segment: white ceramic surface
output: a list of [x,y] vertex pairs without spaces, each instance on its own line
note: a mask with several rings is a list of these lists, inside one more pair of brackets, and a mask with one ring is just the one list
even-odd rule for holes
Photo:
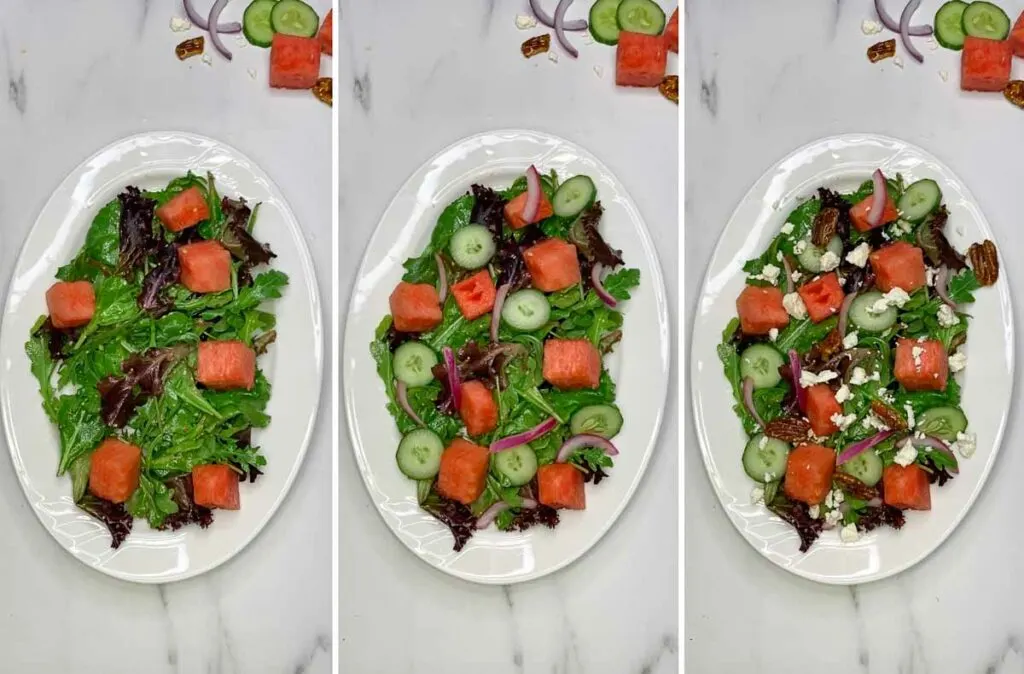
[[[87,159],[60,184],[40,214],[25,243],[13,274],[0,331],[0,398],[7,441],[18,478],[40,521],[62,546],[82,562],[111,576],[135,582],[158,583],[183,579],[208,571],[237,554],[258,534],[285,497],[304,456],[317,411],[323,356],[320,300],[310,258],[299,225],[280,192],[265,173],[244,155],[222,143],[190,133],[145,133],[117,142]],[[253,439],[269,459],[263,475],[255,484],[242,484],[240,511],[216,511],[214,524],[208,528],[186,527],[177,531],[154,531],[137,520],[130,536],[115,550],[105,526],[77,508],[70,497],[70,479],[54,474],[60,446],[57,430],[46,418],[23,346],[38,316],[46,313],[44,293],[53,282],[57,268],[72,258],[83,244],[88,228],[99,209],[129,185],[154,190],[188,171],[202,175],[212,171],[220,194],[260,204],[254,233],[278,254],[272,267],[288,274],[290,283],[271,309],[278,315],[278,338],[260,364],[273,389],[267,411],[274,419],[267,428],[254,430]]]
[[991,288],[975,292],[976,301],[967,310],[973,317],[965,349],[970,365],[957,377],[962,385],[962,406],[970,421],[969,431],[977,434],[978,449],[973,458],[961,461],[960,475],[944,487],[932,490],[932,511],[925,513],[908,513],[906,526],[899,532],[886,527],[867,533],[854,543],[841,543],[837,530],[824,532],[807,553],[800,553],[797,531],[760,505],[751,503],[752,481],[743,472],[740,456],[746,437],[732,410],[732,392],[715,351],[725,325],[735,316],[735,299],[746,283],[743,263],[763,251],[795,207],[822,185],[841,191],[853,191],[878,167],[889,177],[901,172],[908,183],[927,177],[937,181],[950,214],[948,229],[951,244],[964,251],[973,242],[995,238],[978,204],[963,183],[932,155],[904,142],[875,135],[850,134],[815,141],[784,158],[756,182],[730,218],[709,265],[693,327],[690,368],[695,422],[708,475],[731,521],[754,547],[776,564],[806,578],[826,583],[851,584],[880,579],[908,568],[933,551],[957,526],[980,492],[998,453],[1013,390],[1013,317],[1005,275]]
[[[590,549],[615,521],[639,483],[658,437],[668,385],[669,335],[665,291],[656,252],[637,209],[611,172],[589,153],[571,143],[548,134],[511,130],[482,133],[456,143],[429,160],[406,182],[384,214],[363,258],[349,307],[344,348],[344,399],[356,458],[372,499],[392,531],[421,559],[454,576],[481,583],[508,584],[538,578],[562,568]],[[404,272],[401,263],[421,252],[442,210],[474,183],[498,187],[510,184],[532,163],[543,173],[555,169],[562,178],[583,173],[594,179],[604,211],[601,231],[611,244],[622,249],[626,265],[640,269],[641,284],[624,307],[624,338],[604,364],[617,383],[617,399],[626,423],[615,441],[620,450],[610,479],[588,490],[586,511],[561,513],[561,523],[554,531],[542,528],[513,533],[490,529],[475,533],[463,550],[454,553],[449,530],[416,505],[415,484],[398,471],[391,448],[401,439],[385,406],[387,400],[368,347],[383,316],[388,312],[388,298]]]

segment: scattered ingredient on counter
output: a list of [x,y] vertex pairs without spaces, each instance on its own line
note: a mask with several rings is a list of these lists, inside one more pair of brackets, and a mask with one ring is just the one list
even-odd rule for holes
[[332,78],[328,77],[324,77],[319,79],[312,89],[314,96],[319,100],[329,106],[333,106],[333,91]]
[[530,58],[539,54],[546,53],[550,47],[550,34],[544,34],[527,39],[521,44],[521,52],[525,58]]
[[895,39],[890,39],[871,45],[867,51],[867,57],[873,64],[881,60],[894,57],[896,52],[896,43]]
[[188,58],[202,54],[204,50],[205,40],[201,35],[199,37],[187,39],[178,44],[175,48],[175,52],[179,60],[184,60]]
[[1014,80],[1007,84],[1003,92],[1007,100],[1013,104],[1024,109],[1024,81],[1020,80]]
[[678,75],[669,75],[664,78],[658,87],[663,96],[674,103],[678,103]]

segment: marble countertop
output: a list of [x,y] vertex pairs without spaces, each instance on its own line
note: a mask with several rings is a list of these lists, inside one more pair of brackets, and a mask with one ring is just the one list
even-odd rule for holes
[[[751,184],[773,163],[800,145],[825,135],[859,131],[880,133],[908,140],[937,155],[965,181],[983,208],[1003,253],[1021,248],[1020,165],[1007,150],[1024,146],[1024,114],[998,95],[959,92],[959,55],[918,40],[926,61],[918,65],[899,48],[902,68],[891,60],[873,65],[865,58],[866,47],[885,36],[864,36],[861,21],[873,17],[872,3],[793,0],[781,3],[688,1],[685,106],[686,158],[686,315],[690,317],[710,253],[727,219]],[[895,578],[853,588],[817,585],[787,573],[764,560],[728,523],[708,482],[693,427],[687,422],[685,461],[685,663],[691,672],[741,673],[774,672],[1005,674],[1024,671],[1024,615],[1022,611],[1024,546],[1018,534],[1020,480],[1024,458],[1016,449],[1024,439],[1024,425],[1011,415],[1001,454],[984,491],[957,531],[929,559]],[[1004,270],[1011,284],[1019,317],[1024,280],[1015,269]],[[925,0],[917,18],[929,23],[940,0]],[[1001,3],[1014,19],[1024,7],[1014,0]],[[1024,61],[1016,60],[1014,76],[1024,78]]]
[[[33,0],[5,0],[0,5],[0,74],[5,92],[0,102],[0,281],[5,287],[22,240],[52,191],[70,170],[100,147],[130,134],[148,130],[188,130],[223,140],[249,155],[277,182],[303,226],[314,257],[324,302],[329,306],[331,282],[331,111],[308,94],[271,92],[266,85],[266,54],[226,38],[237,56],[231,64],[213,53],[209,66],[197,58],[181,63],[174,56],[174,45],[199,31],[173,33],[168,26],[181,3],[96,0],[86,3],[40,3]],[[0,528],[5,534],[0,562],[0,670],[15,672],[222,672],[227,673],[330,672],[331,655],[331,433],[328,378],[316,433],[292,492],[265,530],[233,561],[196,579],[161,587],[130,585],[92,571],[61,550],[37,521],[22,494],[4,448],[0,449]],[[242,10],[232,4],[224,19],[235,20]]]
[[[515,15],[526,12],[527,1],[451,0],[445,3],[404,3],[401,13],[379,3],[341,2],[337,107],[341,132],[340,200],[341,298],[346,298],[364,247],[386,206],[405,179],[435,152],[458,139],[484,130],[513,127],[548,131],[580,143],[609,165],[636,201],[661,252],[671,306],[677,303],[677,108],[655,92],[616,90],[613,78],[614,50],[575,38],[582,54],[576,63],[552,44],[558,63],[542,55],[526,62],[518,51],[520,43],[541,30],[517,31]],[[369,674],[452,672],[533,673],[666,673],[678,671],[677,458],[678,418],[670,412],[649,469],[631,504],[607,536],[576,564],[547,578],[508,588],[476,586],[447,577],[416,559],[389,531],[370,501],[359,476],[346,432],[340,438],[340,659],[344,670]],[[678,406],[673,392],[668,409]],[[383,646],[382,630],[392,639]],[[582,2],[570,14],[583,13]]]

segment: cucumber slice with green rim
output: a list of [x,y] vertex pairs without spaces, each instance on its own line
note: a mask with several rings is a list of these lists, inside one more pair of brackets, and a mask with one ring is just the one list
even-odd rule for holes
[[779,351],[766,344],[753,344],[744,350],[740,357],[740,373],[743,378],[750,377],[753,381],[754,389],[770,388],[777,385],[781,379],[779,369],[783,364],[783,358]]
[[452,235],[449,245],[449,251],[456,264],[465,269],[472,270],[484,267],[490,260],[496,252],[496,245],[489,230],[481,224],[471,224],[460,229]]
[[785,473],[790,445],[780,440],[768,437],[762,434],[758,434],[750,439],[744,450],[742,460],[744,469],[748,476],[756,482],[763,483],[781,479]]
[[444,445],[440,437],[435,433],[427,429],[417,429],[404,436],[399,445],[396,454],[396,460],[402,473],[413,480],[426,480],[432,478],[438,474]]
[[874,448],[862,452],[855,457],[840,465],[839,469],[848,474],[856,478],[868,486],[873,486],[878,483],[882,477],[884,466],[882,459],[879,457]]
[[304,37],[311,37],[317,34],[320,25],[319,16],[308,4],[299,0],[277,0],[271,12],[271,25],[274,31],[281,34]]
[[965,431],[968,425],[968,420],[960,408],[949,406],[931,408],[918,415],[915,430],[919,432],[937,437],[949,442],[957,440],[957,434]]
[[935,181],[930,179],[923,179],[913,183],[906,188],[897,205],[902,218],[913,223],[921,222],[939,206],[942,195],[939,187]]
[[934,24],[936,41],[945,48],[955,50],[962,50],[965,37],[963,26],[963,14],[968,4],[959,0],[951,0],[940,7],[936,14]]
[[1009,34],[1011,25],[1010,19],[1002,9],[989,2],[977,1],[969,4],[964,10],[962,16],[962,29],[966,35],[1000,41],[1006,39]]
[[242,23],[243,33],[248,42],[253,45],[264,48],[271,46],[274,30],[271,24],[271,13],[278,0],[253,0],[244,11]]
[[838,257],[842,258],[843,246],[841,238],[835,235],[828,243],[825,249],[819,248],[807,240],[806,245],[802,252],[797,255],[798,262],[803,269],[812,273],[817,273],[821,271],[821,266],[820,259],[826,250],[832,252]]
[[889,328],[897,322],[897,309],[891,306],[887,307],[885,311],[876,314],[871,309],[875,303],[883,298],[882,293],[875,291],[869,291],[859,295],[854,299],[849,308],[849,318],[859,329],[869,332],[881,332]]
[[618,26],[621,31],[639,33],[656,36],[661,34],[666,24],[665,14],[659,5],[651,0],[621,0],[616,15]]
[[618,24],[617,13],[621,0],[597,0],[592,7],[589,14],[589,30],[595,41],[607,45],[614,45],[618,43],[620,30]]
[[535,452],[527,443],[501,451],[494,456],[494,466],[497,471],[506,478],[512,486],[521,486],[529,483],[537,472],[538,464]]
[[519,331],[528,332],[538,329],[548,322],[551,310],[549,301],[543,293],[534,289],[524,289],[511,294],[506,299],[500,315],[506,324]]
[[557,190],[552,199],[552,206],[554,214],[560,217],[568,218],[576,216],[593,203],[596,195],[596,188],[593,182],[587,175],[577,175],[565,181]]
[[410,387],[417,387],[426,385],[433,379],[432,368],[439,362],[437,354],[423,343],[415,341],[411,341],[401,344],[395,351],[393,357],[393,369],[396,377]]
[[591,434],[610,439],[618,434],[623,424],[623,418],[618,408],[612,405],[590,405],[579,409],[570,419],[570,430],[573,435],[584,434]]

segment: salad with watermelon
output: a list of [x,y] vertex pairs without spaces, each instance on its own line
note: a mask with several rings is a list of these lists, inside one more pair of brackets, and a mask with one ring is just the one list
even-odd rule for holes
[[976,440],[962,406],[956,374],[965,369],[969,316],[965,311],[979,288],[996,283],[999,257],[991,240],[972,245],[965,257],[951,245],[945,233],[949,218],[938,183],[928,178],[906,185],[901,174],[889,179],[877,171],[853,193],[840,194],[824,186],[794,209],[765,251],[745,264],[746,284],[736,301],[737,315],[726,327],[717,351],[735,396],[735,410],[748,438],[742,453],[743,470],[756,483],[751,498],[797,529],[805,553],[824,530],[836,529],[845,544],[880,526],[903,527],[906,510],[930,510],[932,490],[957,476],[961,461],[973,456]]
[[276,339],[275,316],[264,308],[264,301],[278,298],[289,279],[280,270],[255,271],[276,257],[269,246],[253,238],[258,206],[250,208],[243,199],[220,198],[212,174],[204,178],[189,173],[152,192],[129,186],[98,211],[75,258],[57,271],[57,281],[46,291],[47,314],[38,318],[25,347],[47,417],[59,430],[60,446],[57,474],[70,476],[73,503],[108,527],[114,549],[130,534],[134,519],[142,518],[154,529],[173,530],[193,523],[205,528],[213,522],[213,509],[236,510],[241,506],[240,481],[255,482],[267,460],[251,438],[253,429],[267,426],[270,385],[256,361]]
[[612,441],[625,423],[616,403],[615,384],[602,362],[623,336],[622,305],[640,281],[639,270],[626,268],[620,252],[609,245],[599,231],[603,212],[593,180],[581,174],[562,181],[554,171],[542,176],[533,166],[504,190],[477,185],[444,208],[422,254],[405,262],[405,275],[390,296],[390,313],[382,319],[370,348],[388,398],[387,407],[402,435],[396,451],[397,468],[415,484],[419,505],[450,528],[458,552],[476,531],[494,526],[503,531],[524,530],[534,525],[557,526],[560,509],[581,510],[586,507],[586,485],[601,483],[619,451]]

